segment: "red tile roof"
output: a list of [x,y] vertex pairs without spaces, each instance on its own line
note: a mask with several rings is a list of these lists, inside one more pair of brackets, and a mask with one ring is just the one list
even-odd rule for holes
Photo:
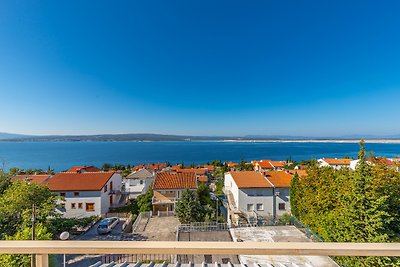
[[160,172],[162,173],[157,173],[156,177],[154,182],[153,189],[157,190],[162,189],[193,189],[197,188],[197,182],[195,174],[193,172],[185,173]]
[[61,172],[56,174],[44,183],[44,185],[47,185],[51,191],[100,191],[108,181],[114,174],[115,172],[112,171],[108,172],[85,172],[81,173],[71,172]]
[[18,181],[24,181],[24,180],[28,182],[36,183],[37,184],[41,184],[47,180],[47,179],[51,176],[47,174],[41,175],[27,175],[23,174],[25,175],[17,175],[11,178],[12,183],[13,182]]
[[180,169],[175,172],[182,173],[195,173],[197,175],[205,175],[207,171],[207,169]]
[[324,158],[321,160],[323,160],[330,165],[350,165],[350,162],[353,160],[351,159],[345,159],[329,158]]
[[286,162],[284,161],[270,161],[270,164],[274,167],[284,167],[286,164]]
[[100,171],[100,169],[94,166],[74,166],[70,168],[67,172],[80,172],[84,171],[89,172],[96,172]]
[[258,164],[262,169],[272,169],[274,168],[271,164],[269,160],[261,160],[263,161],[259,161]]
[[290,184],[293,177],[293,175],[284,171],[268,171],[270,172],[265,172],[265,175],[268,180],[276,187],[290,187]]
[[215,170],[215,167],[212,165],[204,165],[203,168],[207,169],[211,172]]
[[205,175],[200,175],[202,176],[198,176],[197,178],[199,182],[204,182],[204,183],[208,182],[208,177]]
[[230,173],[238,188],[271,188],[273,187],[271,183],[266,179],[264,177],[261,173],[252,171],[242,171],[244,172],[236,171],[232,171],[228,173]]
[[307,171],[303,169],[298,169],[300,170],[289,170],[289,171],[293,176],[296,172],[297,173],[299,177],[303,177],[307,176]]

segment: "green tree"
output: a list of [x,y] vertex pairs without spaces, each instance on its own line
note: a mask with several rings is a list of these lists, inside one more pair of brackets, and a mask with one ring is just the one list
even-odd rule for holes
[[139,212],[144,212],[153,210],[152,209],[152,203],[153,193],[152,186],[150,185],[149,189],[145,194],[138,196],[137,200],[137,204],[139,209]]
[[176,214],[182,224],[187,224],[193,222],[197,222],[204,221],[204,210],[200,202],[197,198],[195,192],[187,189],[182,192],[182,194],[181,198],[177,201],[175,209]]
[[200,183],[197,189],[197,195],[200,202],[202,206],[206,206],[211,204],[212,202],[212,201],[210,197],[210,192],[209,188],[205,183],[201,182]]
[[0,169],[0,195],[3,194],[4,191],[9,187],[11,183],[10,180],[10,176],[2,171]]
[[299,218],[299,213],[297,207],[297,198],[298,200],[297,193],[297,188],[299,181],[299,177],[297,173],[295,173],[291,182],[289,191],[290,197],[290,202],[291,212],[294,217]]

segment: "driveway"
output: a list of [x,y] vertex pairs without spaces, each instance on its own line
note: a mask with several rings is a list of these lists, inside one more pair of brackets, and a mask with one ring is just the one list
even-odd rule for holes
[[[97,227],[99,223],[97,223],[85,233],[74,239],[77,240],[97,240],[106,241],[108,240],[113,241],[117,241],[122,239],[122,226],[126,219],[120,218],[119,222],[113,229],[110,233],[106,234],[99,235],[97,232]],[[68,255],[66,257],[67,267],[86,267],[97,262],[102,260],[102,255],[81,255],[74,254]],[[57,255],[57,266],[62,266],[63,260],[63,255]]]

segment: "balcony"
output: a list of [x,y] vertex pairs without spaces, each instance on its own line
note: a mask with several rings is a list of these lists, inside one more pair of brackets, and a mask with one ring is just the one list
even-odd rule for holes
[[204,254],[224,255],[228,254],[245,255],[291,255],[326,256],[400,256],[400,243],[320,243],[288,242],[273,243],[263,242],[177,242],[174,241],[168,242],[159,241],[135,242],[108,241],[0,241],[0,254],[32,254],[36,255],[36,267],[48,267],[48,254],[169,254],[173,255]]

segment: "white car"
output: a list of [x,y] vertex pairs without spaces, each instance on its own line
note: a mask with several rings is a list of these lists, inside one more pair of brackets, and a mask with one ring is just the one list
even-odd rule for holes
[[118,224],[119,220],[117,217],[112,217],[110,218],[106,218],[100,221],[99,226],[98,224],[97,230],[98,234],[106,234],[112,231],[113,228]]

